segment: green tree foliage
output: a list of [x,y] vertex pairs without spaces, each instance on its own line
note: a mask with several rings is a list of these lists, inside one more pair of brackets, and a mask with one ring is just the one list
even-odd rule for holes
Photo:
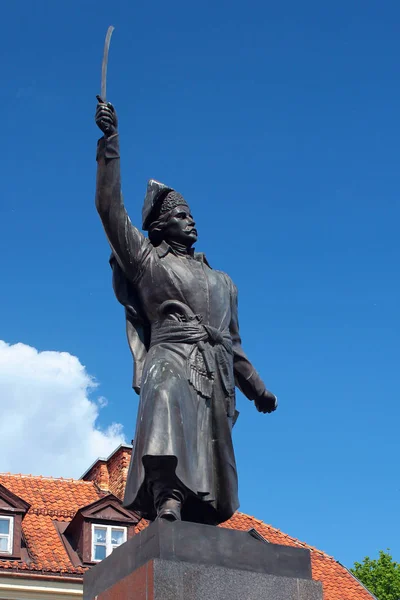
[[378,600],[400,600],[400,563],[395,562],[389,552],[385,552],[381,550],[378,559],[373,560],[368,557],[364,558],[362,563],[355,563],[351,571],[365,586],[369,590],[375,595]]

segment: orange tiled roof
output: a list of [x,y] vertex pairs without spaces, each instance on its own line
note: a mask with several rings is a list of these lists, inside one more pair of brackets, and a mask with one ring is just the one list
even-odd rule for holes
[[0,559],[0,570],[43,572],[47,574],[72,575],[82,575],[85,570],[80,567],[74,567],[71,562],[55,527],[53,521],[70,521],[78,509],[99,499],[103,494],[99,491],[94,482],[88,482],[80,480],[48,478],[24,475],[0,474],[0,483],[13,493],[28,502],[31,506],[22,523],[23,534],[26,544],[30,562]]
[[[30,503],[31,507],[22,522],[23,532],[31,562],[0,560],[0,574],[3,569],[40,572],[81,577],[85,569],[73,566],[52,520],[70,521],[77,510],[97,500],[108,492],[99,489],[93,481],[49,478],[19,475],[0,474],[0,483],[16,495]],[[370,600],[374,598],[346,569],[331,556],[292,537],[253,517],[238,512],[222,526],[228,528],[245,531],[253,528],[271,543],[308,548],[311,552],[313,579],[323,582],[324,600]],[[136,525],[136,532],[143,530],[149,523],[143,519]]]

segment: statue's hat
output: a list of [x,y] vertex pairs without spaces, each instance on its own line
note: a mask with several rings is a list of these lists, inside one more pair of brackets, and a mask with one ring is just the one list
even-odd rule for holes
[[154,219],[157,209],[162,201],[168,193],[174,190],[164,184],[150,178],[147,185],[147,189],[142,210],[142,226],[143,230],[147,231],[151,223]]
[[161,183],[151,179],[148,183],[147,190],[142,211],[143,230],[148,230],[152,222],[158,219],[162,215],[169,212],[175,208],[183,205],[188,209],[189,209],[188,205],[183,196],[171,188]]

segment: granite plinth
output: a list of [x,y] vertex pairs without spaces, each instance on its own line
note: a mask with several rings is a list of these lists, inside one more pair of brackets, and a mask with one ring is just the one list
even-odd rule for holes
[[309,550],[271,544],[255,539],[247,533],[191,523],[156,521],[145,530],[118,548],[106,559],[87,572],[84,577],[84,600],[167,600],[290,600],[322,600],[322,585],[312,580]]

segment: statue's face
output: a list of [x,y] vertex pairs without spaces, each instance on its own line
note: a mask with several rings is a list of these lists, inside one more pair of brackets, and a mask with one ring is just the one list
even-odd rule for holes
[[172,211],[169,218],[163,229],[163,237],[167,242],[171,240],[182,244],[189,248],[197,241],[197,231],[195,227],[195,222],[187,205],[176,206]]

